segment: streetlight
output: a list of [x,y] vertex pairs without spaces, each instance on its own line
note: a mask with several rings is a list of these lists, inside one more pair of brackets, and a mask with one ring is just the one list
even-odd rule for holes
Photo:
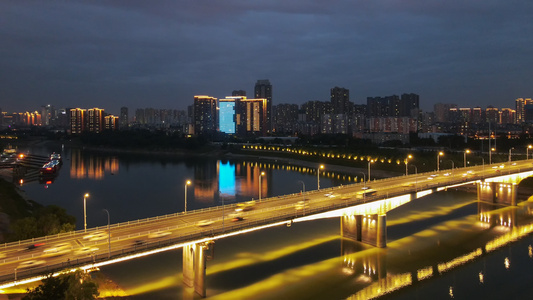
[[361,173],[363,176],[364,187],[363,190],[363,202],[365,202],[366,188],[366,180],[364,172],[358,172]]
[[370,181],[371,180],[370,171],[371,171],[370,166],[372,162],[373,164],[374,160],[369,160],[368,163],[368,179],[366,180]]
[[259,178],[259,202],[261,202],[261,196],[262,192],[260,191],[262,191],[261,184],[262,180],[262,176],[266,175],[265,174],[264,172],[261,172]]
[[515,148],[513,147],[509,149],[509,163],[511,163],[511,150]]
[[465,169],[467,167],[466,154],[472,152],[468,149],[466,149],[464,153],[464,165]]
[[406,173],[406,177],[408,174],[408,160],[412,158],[412,155],[409,154],[406,158],[405,161]]
[[438,151],[437,160],[437,172],[441,171],[440,170],[440,165],[439,167],[440,161],[440,156],[443,156],[444,154],[441,150],[439,153]]
[[106,209],[102,209],[107,213],[108,221],[108,258],[110,258],[110,239],[111,235],[110,228],[110,215],[108,210]]
[[222,217],[223,233],[224,231],[224,222],[225,216],[224,207],[225,209],[224,204],[224,199],[222,195],[221,191],[219,191],[219,197],[221,198],[223,210],[222,208]]
[[187,211],[187,186],[191,184],[191,181],[189,180],[187,180],[185,184],[184,190],[184,194],[185,198],[183,199],[185,199],[184,212],[185,214]]
[[324,169],[324,165],[320,165],[318,169],[317,170],[317,190],[321,189],[320,188],[320,169]]
[[529,158],[529,153],[528,155],[529,149],[532,149],[533,147],[532,145],[528,145],[528,147],[526,149],[526,160],[530,159]]
[[494,148],[491,148],[489,151],[489,165],[493,164],[492,163],[492,158],[491,160],[492,151],[493,153],[496,149]]
[[84,232],[86,232],[87,227],[87,223],[86,218],[87,220],[86,213],[86,200],[89,196],[89,195],[87,192],[84,196]]
[[302,184],[303,188],[302,197],[303,195],[303,199],[304,205],[303,203],[304,216],[305,214],[305,204],[306,206],[305,201],[305,183],[303,181],[299,180],[298,182]]

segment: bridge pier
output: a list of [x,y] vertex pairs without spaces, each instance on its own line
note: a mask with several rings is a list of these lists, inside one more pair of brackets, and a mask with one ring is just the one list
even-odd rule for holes
[[482,201],[491,203],[504,204],[513,206],[517,206],[517,185],[512,183],[490,182],[477,182],[477,191],[478,201]]
[[350,239],[372,245],[373,246],[381,248],[385,248],[386,246],[387,233],[386,226],[386,214],[373,214],[371,215],[361,215],[341,216],[341,236]]
[[211,258],[209,251],[213,251],[212,242],[205,242],[207,243],[192,244],[183,247],[183,282],[187,287],[192,287],[197,294],[204,298],[206,297],[205,277],[206,273],[206,261]]

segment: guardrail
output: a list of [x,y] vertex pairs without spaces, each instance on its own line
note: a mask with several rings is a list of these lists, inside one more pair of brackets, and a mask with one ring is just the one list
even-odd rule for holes
[[[115,258],[159,248],[180,243],[189,242],[202,238],[215,236],[221,234],[287,220],[287,221],[305,215],[310,215],[371,202],[382,199],[394,197],[417,192],[421,190],[438,188],[447,185],[453,185],[465,182],[463,177],[443,184],[438,182],[412,186],[401,191],[385,194],[367,195],[363,198],[352,197],[347,199],[335,199],[330,203],[314,207],[308,207],[301,211],[290,211],[274,217],[252,220],[247,219],[238,223],[229,224],[222,228],[198,229],[186,235],[175,238],[167,239],[146,243],[142,245],[134,245],[118,250],[107,252],[100,250],[100,253],[53,265],[11,271],[7,274],[0,275],[0,282],[10,282],[22,277],[27,277],[39,274],[45,274],[63,269],[67,267],[74,267],[107,260],[109,255]],[[128,225],[145,224],[156,221],[186,215],[200,214],[207,211],[220,211],[224,209],[237,207],[235,202],[223,208],[219,206],[200,209],[185,213],[177,213],[113,224],[109,228],[117,228]],[[87,231],[81,230],[46,237],[4,244],[4,247],[40,242],[75,235],[84,235],[96,231],[107,229],[107,226],[100,226]],[[344,187],[355,187],[363,185],[362,182],[348,185],[328,188],[306,192],[304,195],[312,195],[318,193],[331,192]],[[299,192],[293,194],[268,198],[261,201],[274,201],[302,195]],[[124,237],[112,238],[113,241],[128,239],[138,236],[146,235],[152,231],[147,231],[128,235]],[[473,182],[486,178],[486,173],[472,175],[466,182]],[[296,203],[261,209],[265,211],[294,207]],[[178,229],[183,226],[169,226],[152,232]],[[533,167],[519,169],[513,173],[533,170]],[[419,176],[425,173],[408,175],[411,176]],[[210,220],[221,220],[222,216]],[[502,175],[492,173],[493,177]],[[436,172],[427,172],[424,174],[433,174]],[[20,260],[14,259],[3,263]],[[386,179],[373,181],[378,182]]]
[[[188,213],[180,212],[159,216],[112,224],[111,223],[110,228],[119,228],[123,226],[131,226],[148,224],[148,223],[181,216],[199,214],[209,211],[214,211],[223,210],[222,206],[213,206],[211,207],[203,208],[187,212]],[[107,225],[88,229],[86,233],[85,230],[72,231],[53,235],[8,243],[4,243],[3,248],[11,246],[29,245],[29,244],[41,242],[45,242],[66,237],[70,237],[76,235],[84,235],[93,232],[107,229]],[[318,190],[307,191],[302,195],[314,195],[318,193],[331,192],[342,188],[351,187],[363,186],[365,183],[359,182],[354,184],[343,185],[335,187],[325,188]],[[261,202],[269,201],[270,202],[287,198],[301,195],[299,192],[290,194],[262,199]],[[437,172],[423,172],[425,173],[420,173],[408,175],[414,177],[434,174]],[[390,180],[390,178],[385,179],[380,179],[368,182],[367,183],[378,183],[386,180]],[[224,208],[234,208],[237,204],[233,203],[231,204],[224,205]],[[499,162],[498,164],[486,165],[487,170],[496,165],[501,165]],[[451,172],[460,170],[465,168],[456,168],[449,171]],[[476,166],[474,167],[468,167],[467,169],[478,168],[482,166]],[[524,170],[518,169],[515,173],[521,172]],[[495,177],[501,174],[491,174]],[[481,178],[486,178],[485,173]],[[462,181],[457,181],[451,184],[458,183]],[[438,173],[442,173],[447,170],[443,170]],[[525,169],[533,169],[532,167]],[[406,177],[405,175],[401,177]]]

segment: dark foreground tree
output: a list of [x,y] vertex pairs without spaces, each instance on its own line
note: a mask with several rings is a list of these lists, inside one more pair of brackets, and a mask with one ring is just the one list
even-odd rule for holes
[[98,289],[98,285],[91,279],[90,275],[79,270],[72,273],[60,275],[56,277],[49,276],[48,278],[42,280],[42,284],[33,289],[28,289],[27,295],[22,298],[24,300],[46,300],[50,299],[65,300],[84,300],[95,299],[99,294]]

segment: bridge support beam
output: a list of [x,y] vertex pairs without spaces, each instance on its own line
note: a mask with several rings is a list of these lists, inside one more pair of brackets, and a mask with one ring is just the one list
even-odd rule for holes
[[386,226],[386,214],[374,214],[372,215],[363,215],[341,216],[341,236],[350,239],[368,244],[381,248],[386,248],[387,233]]
[[496,182],[477,182],[477,191],[478,201],[516,206],[517,204],[517,185],[515,184]]
[[202,297],[206,297],[205,274],[206,276],[206,263],[210,256],[209,250],[213,249],[209,247],[212,243],[207,242],[207,243],[194,244],[188,245],[183,247],[183,283],[187,286],[193,288],[196,293]]

